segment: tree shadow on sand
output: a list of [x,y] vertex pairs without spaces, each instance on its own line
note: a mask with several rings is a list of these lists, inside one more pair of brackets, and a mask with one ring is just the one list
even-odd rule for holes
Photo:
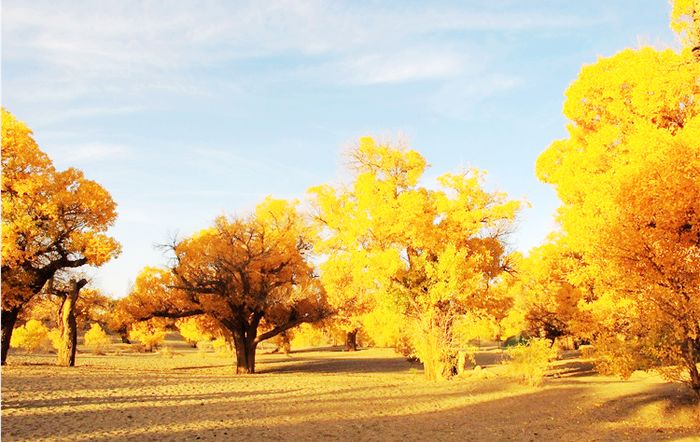
[[372,373],[405,372],[420,366],[398,358],[367,358],[355,357],[349,358],[333,357],[329,357],[321,359],[317,358],[294,357],[293,359],[280,362],[263,364],[259,366],[258,373]]
[[[432,411],[412,412],[406,408],[378,410],[374,415],[367,416],[360,401],[353,404],[332,397],[320,398],[309,404],[292,397],[279,398],[261,412],[250,415],[250,409],[232,408],[222,403],[219,411],[221,419],[211,414],[204,422],[194,406],[173,406],[141,408],[130,412],[134,417],[125,429],[122,416],[115,410],[102,411],[115,415],[90,432],[77,427],[61,429],[56,436],[89,438],[96,441],[112,439],[104,433],[117,428],[145,440],[220,440],[233,437],[246,440],[270,439],[275,440],[408,440],[551,440],[572,441],[589,440],[652,441],[698,435],[692,428],[660,428],[640,427],[624,420],[624,414],[605,420],[584,400],[587,393],[585,388],[563,387],[541,390],[502,398],[478,400],[473,403]],[[633,408],[644,403],[633,395],[621,400]],[[416,397],[417,401],[439,401],[443,395],[437,392],[432,398]],[[378,411],[385,411],[387,415],[380,415]]]

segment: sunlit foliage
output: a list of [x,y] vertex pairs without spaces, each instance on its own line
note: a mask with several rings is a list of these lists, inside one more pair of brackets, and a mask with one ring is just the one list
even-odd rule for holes
[[[684,378],[700,395],[700,375],[696,366],[700,358],[700,178],[700,64],[688,47],[680,52],[644,48],[637,50],[626,50],[585,67],[567,91],[564,113],[569,120],[568,137],[554,142],[538,159],[537,169],[540,179],[554,185],[562,202],[558,217],[570,247],[581,256],[583,263],[572,280],[593,282],[594,295],[584,307],[595,320],[596,328],[589,331],[609,369],[628,375],[634,367],[675,366],[677,370],[663,370],[671,378]],[[679,10],[687,11],[687,2],[678,2],[674,11],[675,21]]]
[[137,322],[131,325],[129,332],[129,339],[140,343],[144,352],[151,352],[164,342],[166,333],[165,328],[168,321],[161,318],[153,318],[146,321]]
[[312,267],[307,261],[311,249],[308,227],[293,203],[268,198],[256,208],[255,213],[247,217],[217,218],[213,226],[172,245],[173,264],[170,270],[147,268],[137,278],[133,291],[123,302],[121,307],[137,320],[159,317],[179,318],[206,314],[216,321],[236,347],[237,373],[254,373],[255,351],[258,344],[304,322],[314,322],[326,316],[325,295]]
[[44,324],[37,320],[31,320],[21,326],[17,327],[11,338],[11,346],[14,348],[19,348],[27,351],[46,350],[50,349],[51,343],[49,336],[49,330]]
[[508,374],[522,382],[532,386],[536,386],[541,384],[543,380],[550,361],[556,358],[556,351],[552,346],[550,340],[539,338],[533,338],[525,344],[521,344],[510,348],[506,351],[508,358]]
[[351,153],[354,181],[347,187],[320,186],[310,189],[317,211],[316,218],[322,227],[317,251],[329,256],[321,266],[323,280],[332,303],[340,313],[349,317],[373,309],[379,299],[398,310],[405,325],[404,330],[416,354],[424,364],[426,376],[431,379],[450,376],[456,354],[453,324],[467,312],[487,312],[492,303],[489,288],[506,267],[504,239],[520,206],[520,202],[508,200],[504,194],[487,192],[481,188],[484,173],[474,169],[458,174],[444,174],[437,179],[437,191],[419,183],[427,166],[426,160],[416,151],[396,148],[365,136]]
[[515,272],[502,282],[506,287],[507,295],[512,298],[513,304],[500,324],[507,336],[522,335],[549,339],[552,344],[557,338],[574,337],[583,326],[587,317],[577,306],[587,292],[584,284],[575,285],[570,282],[571,273],[582,265],[580,257],[570,250],[562,238],[551,238],[549,242],[530,251],[527,257],[518,256],[512,260]]
[[87,348],[95,354],[104,354],[111,343],[111,339],[98,323],[93,323],[88,331],[84,334],[84,343]]
[[45,286],[46,282],[62,269],[78,267],[87,264],[98,266],[119,254],[119,244],[104,233],[116,219],[116,206],[108,192],[94,181],[86,179],[81,171],[71,168],[64,171],[56,171],[49,157],[39,149],[28,127],[14,118],[10,113],[2,109],[2,348],[2,364],[6,359],[9,342],[15,322],[24,305]]
[[180,334],[190,345],[195,346],[202,341],[211,341],[221,334],[220,328],[214,320],[205,315],[178,319],[176,325]]

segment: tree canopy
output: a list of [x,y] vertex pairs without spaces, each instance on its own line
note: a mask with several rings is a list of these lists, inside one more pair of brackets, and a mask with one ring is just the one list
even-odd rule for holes
[[105,232],[116,220],[116,205],[107,191],[97,183],[84,177],[82,171],[72,168],[57,172],[48,156],[39,149],[28,127],[3,109],[2,114],[2,207],[3,211],[2,230],[2,362],[6,359],[11,333],[18,315],[26,303],[39,292],[56,273],[64,269],[90,265],[98,266],[120,254],[120,245]]
[[[685,378],[700,395],[700,376],[696,364],[700,359],[700,182],[700,63],[689,46],[680,52],[647,48],[627,50],[583,68],[577,79],[567,90],[564,114],[569,120],[568,137],[554,142],[539,158],[536,171],[542,180],[554,185],[562,202],[558,217],[568,242],[584,263],[572,273],[571,280],[578,283],[587,278],[593,281],[595,297],[586,306],[597,319],[597,327],[592,335],[601,354],[616,355],[608,367],[625,374],[638,367],[663,366],[685,367]],[[669,377],[680,378],[680,373],[667,371]],[[624,352],[630,357],[619,357]]]
[[282,200],[267,199],[257,207],[254,214],[246,217],[218,217],[212,227],[171,245],[172,265],[169,269],[145,268],[137,279],[133,290],[121,305],[136,321],[156,317],[179,318],[206,314],[215,320],[229,333],[235,347],[238,373],[253,373],[255,369],[255,351],[258,344],[304,322],[314,322],[327,315],[325,294],[309,260],[310,247],[308,226],[293,203]]
[[357,295],[362,303],[367,296],[398,310],[405,323],[404,333],[409,339],[415,353],[424,364],[427,378],[449,377],[456,350],[454,325],[470,312],[487,312],[494,300],[489,289],[502,272],[507,269],[505,239],[520,207],[520,202],[507,199],[505,194],[485,191],[481,186],[484,173],[474,169],[461,173],[441,175],[437,180],[437,190],[420,184],[427,162],[416,150],[400,149],[365,136],[351,153],[355,176],[351,186],[335,188],[327,185],[310,189],[318,209],[317,218],[324,228],[319,251],[329,255],[322,267],[324,281],[329,281],[328,289],[331,299],[340,299],[341,306]]

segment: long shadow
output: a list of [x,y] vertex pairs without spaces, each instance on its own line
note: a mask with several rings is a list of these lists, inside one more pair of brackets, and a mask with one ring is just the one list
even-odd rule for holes
[[596,375],[595,365],[591,362],[574,360],[574,361],[556,364],[550,371],[551,373],[547,376],[556,378],[563,377],[587,377]]
[[37,394],[45,392],[54,393],[63,391],[68,392],[85,389],[89,385],[94,385],[94,379],[99,377],[99,389],[106,390],[125,388],[135,388],[156,386],[163,387],[182,385],[183,381],[204,382],[223,382],[235,376],[232,369],[227,372],[216,375],[173,370],[169,373],[161,371],[160,372],[124,371],[103,376],[99,373],[88,373],[71,370],[67,370],[63,373],[57,374],[55,373],[45,380],[36,375],[13,375],[11,382],[4,377],[2,385],[3,395],[12,392],[17,392]]
[[[123,437],[136,437],[142,440],[222,440],[234,438],[245,440],[449,440],[545,440],[571,441],[590,440],[654,441],[669,437],[696,436],[700,433],[685,428],[639,428],[632,425],[600,425],[599,416],[594,412],[580,409],[588,390],[568,387],[538,391],[433,411],[411,412],[407,408],[376,410],[369,417],[363,403],[378,398],[356,398],[354,403],[336,400],[321,400],[310,403],[301,402],[298,397],[289,396],[286,401],[272,404],[260,403],[256,406],[236,406],[232,403],[207,404],[205,408],[183,405],[178,406],[144,407],[129,409],[126,420],[123,410],[99,410],[106,417],[90,431],[80,424],[96,412],[76,412],[66,419],[66,425],[56,426],[54,435],[55,439],[81,437],[96,440],[114,440],[114,431],[120,431]],[[42,418],[29,416],[15,417],[9,416],[3,426],[3,433],[18,428],[30,429]],[[416,401],[436,401],[444,396],[425,394],[429,397],[415,397]],[[378,411],[387,411],[387,415],[379,415]]]
[[61,398],[28,400],[7,400],[3,401],[3,409],[15,409],[30,408],[34,409],[76,405],[109,404],[119,404],[138,403],[146,401],[178,401],[195,400],[204,401],[214,399],[235,397],[236,398],[293,393],[301,389],[293,389],[289,390],[265,390],[229,392],[197,394],[176,394],[128,395],[112,395],[108,393],[101,397],[89,396],[77,396]]
[[228,363],[215,365],[195,366],[190,366],[174,367],[171,369],[177,371],[198,370],[202,369],[219,368],[230,368],[233,366],[232,365],[229,361]]
[[[290,351],[290,354],[306,353],[315,352],[339,352],[343,353],[345,349],[341,346],[327,346],[325,347],[312,347],[299,349]],[[359,352],[363,349],[358,349]]]
[[329,358],[325,359],[307,358],[295,358],[294,360],[286,361],[282,364],[271,366],[263,366],[257,371],[260,373],[334,373],[338,374],[357,373],[371,373],[404,372],[409,371],[412,367],[408,362],[395,358]]
[[[681,385],[671,383],[655,385],[646,391],[622,396],[608,401],[604,404],[605,407],[614,409],[619,414],[626,417],[632,415],[634,411],[655,403],[662,405],[662,411],[666,414],[670,415],[678,411],[689,410],[700,406],[696,397],[689,389]],[[698,436],[700,436],[700,422],[698,422]]]

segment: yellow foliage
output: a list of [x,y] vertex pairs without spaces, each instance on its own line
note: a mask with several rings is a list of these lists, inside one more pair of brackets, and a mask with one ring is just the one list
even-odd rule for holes
[[162,321],[151,319],[153,320],[138,322],[132,325],[129,331],[129,339],[140,342],[146,352],[150,352],[164,341],[165,337],[165,332]]
[[86,347],[95,354],[104,354],[104,353],[111,343],[111,338],[107,335],[99,324],[93,323],[88,331],[84,334],[84,342]]
[[233,349],[230,342],[226,338],[222,337],[218,337],[211,342],[211,343],[214,350],[217,355],[221,356],[230,357],[233,353]]
[[216,324],[212,324],[208,317],[192,317],[177,320],[176,325],[181,335],[186,341],[192,345],[196,345],[202,341],[209,341],[213,340],[218,330],[216,330]]
[[332,344],[333,339],[332,338],[325,329],[309,324],[303,324],[294,330],[291,339],[291,348],[299,348],[318,347]]
[[51,346],[51,342],[48,335],[49,331],[47,327],[43,325],[40,321],[32,319],[23,325],[15,329],[11,339],[10,345],[15,348],[20,348],[27,351],[48,350]]
[[[596,340],[596,352],[607,369],[627,374],[633,369],[654,366],[685,366],[692,387],[700,394],[700,374],[697,367],[700,357],[700,167],[700,64],[688,49],[678,52],[644,48],[637,50],[627,50],[583,68],[577,79],[568,89],[564,113],[570,121],[567,138],[555,142],[538,158],[537,171],[541,179],[554,185],[562,202],[558,217],[567,242],[583,263],[568,278],[587,294],[578,307],[593,319],[588,328],[589,337]],[[690,2],[678,1],[674,7],[674,21],[687,14]]]
[[47,335],[51,344],[51,346],[54,350],[58,350],[62,343],[61,339],[60,330],[55,328],[49,331]]
[[311,230],[307,221],[297,209],[297,203],[268,198],[258,205],[253,214],[245,217],[217,217],[213,226],[172,245],[175,265],[172,269],[145,268],[137,278],[132,292],[120,302],[118,310],[125,312],[124,321],[142,320],[154,317],[176,318],[203,315],[216,322],[218,327],[235,345],[237,352],[237,372],[242,373],[254,373],[254,353],[258,344],[302,323],[318,321],[328,314],[324,291],[309,260],[311,248],[310,240]]
[[680,35],[683,42],[686,46],[697,49],[700,44],[700,0],[671,0],[672,7],[671,18],[671,28]]
[[534,338],[524,345],[517,345],[506,350],[508,358],[508,375],[522,382],[532,386],[536,386],[541,384],[543,380],[550,361],[556,358],[556,350],[547,339]]
[[118,255],[120,248],[118,243],[105,233],[116,220],[116,205],[107,191],[94,181],[86,179],[81,171],[73,168],[57,172],[48,156],[40,150],[29,128],[2,108],[2,266],[2,311],[10,317],[15,316],[46,284],[55,274],[63,269],[79,267],[86,264],[98,266]]
[[505,337],[523,334],[528,336],[546,338],[552,341],[560,337],[571,336],[581,329],[587,317],[579,306],[584,293],[573,281],[580,282],[574,273],[582,268],[581,258],[568,247],[564,238],[553,236],[546,244],[532,249],[526,257],[519,257],[513,262],[514,274],[502,282],[507,293],[513,300],[512,308],[500,323]]
[[398,323],[386,320],[387,333],[377,333],[376,326],[381,324],[370,312],[389,307],[400,318],[398,332],[406,333],[415,353],[424,363],[428,378],[442,378],[457,351],[453,330],[454,322],[468,311],[488,311],[495,304],[490,288],[506,266],[503,239],[520,206],[520,202],[508,200],[504,194],[486,192],[481,186],[485,173],[474,169],[458,174],[445,174],[438,179],[439,189],[427,188],[419,183],[428,162],[417,152],[377,142],[365,136],[350,154],[355,177],[351,185],[344,187],[318,186],[309,190],[315,208],[318,233],[316,249],[328,258],[321,264],[321,278],[327,291],[329,302],[350,330],[371,324],[376,327],[369,335],[384,335],[394,342]]

